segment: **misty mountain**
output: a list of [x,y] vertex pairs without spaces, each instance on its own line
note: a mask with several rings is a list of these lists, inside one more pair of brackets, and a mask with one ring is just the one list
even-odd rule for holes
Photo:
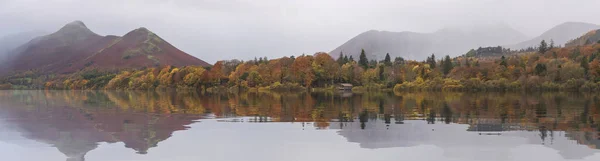
[[522,41],[528,38],[525,35],[505,25],[498,25],[496,26],[483,26],[471,28],[445,28],[432,33],[401,32],[379,31],[373,30],[362,33],[330,52],[330,54],[336,59],[342,51],[346,55],[351,55],[356,59],[360,54],[361,49],[365,50],[369,59],[375,59],[382,60],[385,56],[387,52],[393,57],[403,57],[408,59],[423,60],[431,54],[435,54],[439,57],[446,55],[456,56],[464,54],[471,49],[483,46],[496,46],[504,44]]
[[178,66],[197,65],[208,66],[209,64],[186,53],[179,50],[147,29],[143,28],[137,29],[127,34],[123,37],[108,35],[110,36],[102,36],[92,32],[82,21],[74,21],[66,25],[57,31],[51,34],[35,38],[12,51],[5,63],[0,64],[0,74],[5,74],[12,71],[38,70],[46,72],[58,72],[63,73],[74,72],[89,67],[104,69],[137,68],[169,65]]
[[34,38],[45,34],[44,32],[40,31],[32,31],[30,32],[26,32],[0,37],[0,62],[1,62],[6,59],[9,53],[14,50],[21,45],[25,44],[26,43]]
[[567,22],[558,25],[545,32],[539,36],[527,41],[522,42],[517,44],[504,46],[513,49],[521,49],[531,47],[535,47],[539,45],[542,40],[546,40],[549,44],[552,39],[556,46],[564,46],[567,42],[583,35],[592,30],[600,29],[599,25],[587,23],[577,22]]

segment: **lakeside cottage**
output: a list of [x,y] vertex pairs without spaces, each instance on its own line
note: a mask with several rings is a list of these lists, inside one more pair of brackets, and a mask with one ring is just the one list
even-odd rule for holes
[[346,83],[342,83],[338,85],[338,90],[352,90],[353,86],[352,84]]

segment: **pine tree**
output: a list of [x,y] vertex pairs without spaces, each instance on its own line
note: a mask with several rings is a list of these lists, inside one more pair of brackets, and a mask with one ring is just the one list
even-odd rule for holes
[[350,61],[347,55],[345,55],[343,59],[344,64],[348,63]]
[[427,59],[427,62],[430,66],[430,68],[435,69],[436,67],[436,63],[435,56],[433,53],[430,58],[429,56]]
[[367,69],[369,64],[369,62],[366,56],[366,54],[364,50],[365,49],[361,49],[361,53],[360,55],[358,64],[364,68],[365,69]]
[[349,62],[355,62],[355,61],[352,55],[349,57]]
[[392,62],[391,64],[391,58],[389,54],[390,53],[387,53],[384,60],[384,64],[387,66],[391,66]]
[[442,62],[443,71],[444,75],[448,75],[452,69],[453,67],[450,56],[448,55],[447,54]]
[[587,79],[588,74],[589,70],[589,66],[587,57],[584,56],[581,61],[580,64],[580,65],[584,70],[584,75],[586,78]]
[[540,47],[539,45],[538,49],[541,54],[543,54],[548,50],[548,46],[545,40],[543,40],[540,42]]
[[340,65],[341,65],[345,64],[344,60],[344,56],[342,52],[340,52],[340,54],[337,60],[335,61]]

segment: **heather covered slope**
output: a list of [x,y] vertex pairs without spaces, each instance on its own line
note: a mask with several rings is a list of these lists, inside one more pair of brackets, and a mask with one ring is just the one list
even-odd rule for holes
[[177,66],[187,66],[192,65],[205,66],[209,66],[209,64],[182,51],[176,48],[152,32],[145,28],[139,28],[128,33],[122,37],[115,39],[104,48],[99,50],[91,56],[80,61],[70,69],[80,69],[88,67],[103,69],[116,69],[129,68],[152,67],[168,65]]
[[19,47],[11,54],[6,63],[2,64],[2,69],[12,71],[22,71],[34,69],[45,71],[56,71],[77,61],[77,58],[81,58],[91,54],[95,50],[103,48],[107,41],[104,37],[94,33],[87,28],[81,21],[76,21],[66,25],[56,32],[49,35],[38,37]]
[[128,33],[124,37],[114,36],[101,36],[88,29],[84,23],[80,21],[75,21],[66,25],[56,32],[49,35],[38,37],[15,49],[10,54],[10,56],[5,59],[5,63],[0,64],[0,75],[5,75],[15,72],[34,70],[46,73],[69,73],[88,68],[113,70],[138,68],[170,65],[173,66],[187,66],[191,65],[204,66],[209,66],[209,64],[178,49],[148,30],[144,28],[137,29]]
[[596,43],[600,43],[600,30],[593,30],[578,38],[573,40],[566,44],[567,47],[575,46],[579,46],[588,45]]

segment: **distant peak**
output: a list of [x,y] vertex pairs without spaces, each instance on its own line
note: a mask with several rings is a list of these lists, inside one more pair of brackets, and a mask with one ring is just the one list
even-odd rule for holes
[[597,25],[595,24],[590,23],[582,22],[568,21],[570,22],[566,22],[559,24],[559,26],[562,25]]
[[65,27],[70,26],[74,27],[78,27],[87,28],[86,25],[81,21],[78,20],[71,22],[65,25]]
[[134,32],[138,32],[151,33],[151,31],[144,27],[140,27],[140,28],[134,30]]
[[57,33],[63,33],[61,34],[69,33],[73,33],[89,35],[97,35],[94,33],[89,29],[86,26],[82,21],[74,21],[67,24],[58,31]]

